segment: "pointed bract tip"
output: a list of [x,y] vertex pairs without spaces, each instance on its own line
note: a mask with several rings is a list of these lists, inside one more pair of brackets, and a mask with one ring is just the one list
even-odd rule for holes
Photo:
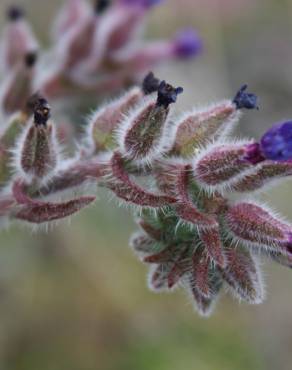
[[193,29],[192,28],[188,28],[188,29],[181,30],[176,36],[175,41],[174,39],[175,52],[178,57],[185,58],[190,58],[195,56],[201,52],[203,47],[203,44],[201,39],[197,32]]
[[105,12],[110,6],[111,4],[111,0],[96,0],[94,9],[96,14],[101,14]]
[[176,102],[177,98],[177,96],[183,92],[183,88],[181,87],[174,88],[173,86],[169,84],[164,81],[162,81],[159,86],[158,89],[157,106],[162,106],[166,108],[171,104]]
[[144,79],[142,85],[142,89],[145,95],[149,95],[153,93],[158,91],[160,83],[160,79],[156,78],[153,72],[149,72]]
[[50,106],[45,98],[38,93],[32,95],[30,99],[28,100],[27,105],[27,110],[34,115],[34,122],[36,126],[41,125],[46,125],[46,124],[49,119],[51,115],[51,110]]
[[37,61],[38,55],[36,51],[32,51],[32,52],[27,53],[24,58],[25,65],[29,68],[33,67],[36,63]]
[[8,20],[14,22],[24,17],[25,14],[23,9],[21,7],[17,6],[10,6],[7,10],[7,11],[6,15]]
[[262,137],[260,143],[262,152],[265,157],[266,158],[271,160],[280,161],[292,160],[292,121],[284,121],[286,122],[279,123],[275,125],[266,132]]
[[258,104],[257,106],[258,99],[256,95],[255,94],[246,92],[248,85],[244,84],[239,90],[236,94],[233,100],[234,105],[235,104],[237,109],[243,109],[243,108],[251,110],[252,109],[259,109]]

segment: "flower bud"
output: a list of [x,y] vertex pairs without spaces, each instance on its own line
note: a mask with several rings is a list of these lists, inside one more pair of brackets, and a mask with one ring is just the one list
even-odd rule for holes
[[53,175],[57,165],[58,152],[54,129],[51,123],[48,121],[50,117],[50,108],[47,101],[43,98],[36,95],[33,99],[33,110],[34,116],[33,123],[26,129],[19,145],[21,145],[19,153],[16,158],[21,171],[30,179],[43,179]]
[[37,54],[33,53],[28,53],[25,57],[23,61],[14,68],[7,76],[3,83],[2,90],[0,96],[0,100],[3,111],[8,115],[16,112],[20,110],[24,110],[28,99],[32,95],[32,90],[33,80],[35,76],[35,64],[37,60]]
[[245,250],[243,251],[238,248],[234,248],[226,250],[227,266],[224,270],[221,271],[222,275],[224,279],[230,287],[235,295],[240,299],[242,299],[252,304],[257,304],[262,303],[264,296],[264,290],[263,286],[261,273],[257,265],[257,262],[249,252]]
[[89,58],[92,50],[94,37],[96,28],[99,22],[99,18],[92,12],[88,16],[77,23],[75,27],[70,30],[60,41],[57,46],[56,52],[58,55],[58,57],[61,61],[62,68],[65,73],[72,72],[74,75],[74,68],[81,64]]
[[160,63],[167,60],[180,59],[187,59],[196,56],[201,52],[202,46],[202,42],[195,30],[190,29],[180,32],[175,38],[168,40],[161,40],[144,43],[143,47],[134,45],[131,49],[127,48],[123,48],[117,52],[111,54],[111,58],[118,66],[122,67],[131,73],[134,71],[137,73],[147,70]]
[[184,157],[189,157],[195,154],[200,148],[208,143],[225,136],[233,128],[240,117],[240,113],[231,101],[227,101],[211,106],[203,110],[199,111],[196,110],[192,112],[187,113],[176,123],[175,142],[172,150],[172,154],[181,155]]
[[226,262],[222,246],[219,230],[219,228],[210,228],[212,229],[204,230],[200,230],[199,234],[202,242],[205,248],[206,248],[207,254],[218,266],[223,267],[225,266]]
[[252,164],[245,160],[246,150],[246,145],[242,142],[237,144],[225,144],[208,148],[201,153],[194,164],[194,171],[195,177],[201,187],[205,187],[210,190],[214,190],[221,191],[228,187],[236,180],[237,176],[241,174],[248,169],[252,168]]
[[[119,51],[110,55],[111,59],[115,65],[119,68],[127,71],[129,75],[134,73],[139,74],[151,69],[162,62],[184,57],[187,58],[187,56],[183,56],[178,50],[177,39],[173,40],[169,40],[151,41],[146,43],[142,46],[133,46],[131,49],[127,48],[123,48]],[[197,54],[195,53],[193,54],[189,54],[188,58],[189,58]]]
[[160,264],[157,266],[153,266],[150,270],[148,279],[148,283],[149,289],[155,292],[167,291],[168,289],[168,276],[173,265],[169,264]]
[[215,271],[216,274],[213,279],[209,280],[209,291],[212,293],[209,295],[203,294],[201,290],[199,290],[197,284],[194,284],[193,275],[189,274],[188,278],[184,280],[186,280],[186,284],[188,288],[190,295],[194,301],[195,307],[200,315],[207,318],[211,314],[222,286],[222,280]]
[[[163,249],[157,253],[144,257],[143,261],[147,263],[153,264],[157,264],[165,270],[165,274],[163,276],[164,283],[161,286],[166,289],[170,289],[174,287],[180,280],[190,269],[189,257],[190,251],[188,244],[174,245],[176,244],[167,246]],[[152,283],[152,289],[157,290],[156,285]],[[153,282],[154,273],[152,276],[152,282]],[[159,277],[162,279],[162,276]]]
[[20,220],[35,224],[40,224],[65,218],[74,214],[90,204],[95,200],[94,196],[85,196],[73,199],[65,202],[55,203],[32,198],[30,194],[31,190],[30,185],[21,178],[16,178],[13,182],[11,188],[15,202],[17,203],[11,213],[14,218]]
[[292,162],[288,161],[278,162],[265,160],[256,166],[253,171],[247,171],[249,172],[238,179],[231,185],[230,190],[243,193],[255,191],[263,188],[272,184],[276,184],[280,181],[285,177],[292,175]]
[[230,208],[226,216],[226,223],[229,231],[235,239],[239,240],[246,244],[251,246],[255,249],[265,249],[284,254],[291,253],[291,236],[292,228],[274,216],[268,211],[257,205],[252,203],[239,203]]
[[205,254],[204,254],[202,249],[197,248],[192,257],[192,282],[196,290],[202,295],[206,298],[210,298],[212,296],[211,285],[211,266],[209,257]]
[[144,233],[138,232],[133,235],[130,241],[130,245],[133,250],[138,253],[141,254],[149,254],[154,252],[154,248],[153,246],[155,243],[153,239],[152,239]]
[[70,216],[78,212],[85,207],[92,203],[95,199],[95,197],[79,197],[81,198],[74,199],[67,202],[61,203],[40,202],[39,204],[33,204],[24,206],[13,215],[16,219],[24,221],[35,224],[39,224],[53,221],[62,219]]
[[17,7],[10,7],[8,10],[7,15],[9,22],[4,31],[3,41],[2,58],[4,64],[3,67],[5,72],[11,71],[16,65],[22,62],[24,57],[29,53],[35,53],[38,49],[38,44],[34,36],[30,27],[25,18],[24,13],[22,9]]
[[142,99],[142,91],[138,88],[133,88],[123,96],[109,104],[106,105],[98,110],[93,114],[88,127],[88,133],[87,137],[91,140],[90,147],[90,152],[98,152],[113,149],[116,145],[115,141],[114,132],[123,119],[126,114]]
[[155,4],[158,1],[142,0],[117,0],[102,18],[95,43],[97,48],[95,52],[96,54],[99,49],[99,53],[106,52],[107,56],[116,51],[129,46],[137,36],[142,24],[142,21],[148,8]]
[[127,158],[136,160],[142,163],[150,162],[156,155],[161,153],[165,144],[165,132],[169,111],[169,105],[175,102],[178,94],[182,93],[182,88],[174,88],[170,85],[162,81],[159,87],[157,100],[149,99],[131,113],[129,117],[121,124],[118,134],[118,139],[122,152]]
[[53,40],[58,42],[66,33],[74,28],[80,22],[87,18],[92,10],[91,9],[87,1],[83,0],[67,0],[64,5],[59,12],[55,21],[52,28],[52,32]]

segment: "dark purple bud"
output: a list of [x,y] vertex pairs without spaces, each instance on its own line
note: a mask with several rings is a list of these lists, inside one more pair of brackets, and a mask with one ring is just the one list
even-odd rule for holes
[[172,85],[168,84],[164,81],[162,81],[159,86],[158,91],[157,106],[162,106],[166,108],[171,104],[176,102],[177,98],[177,96],[183,92],[183,88],[182,87],[174,88]]
[[236,95],[234,99],[233,98],[233,103],[236,105],[237,109],[244,109],[242,108],[249,109],[259,109],[257,105],[257,101],[258,99],[256,95],[251,93],[246,92],[246,90],[248,86],[247,85],[243,85],[239,90]]
[[24,12],[22,8],[17,6],[12,6],[8,8],[7,13],[7,18],[12,22],[14,22],[24,17]]
[[154,76],[153,72],[149,72],[143,80],[142,89],[145,95],[148,95],[154,92],[157,92],[159,88],[160,84],[160,80]]
[[184,58],[190,58],[196,55],[201,52],[202,48],[202,41],[196,31],[191,28],[180,31],[177,35],[175,41],[175,52],[177,56]]
[[111,4],[111,0],[97,0],[95,6],[95,11],[97,14],[101,14],[105,12]]
[[266,132],[261,139],[260,144],[262,152],[265,158],[277,161],[283,161],[292,159],[292,121],[286,121],[288,122],[283,122],[275,125]]
[[38,56],[36,52],[30,52],[25,55],[25,65],[29,68],[31,68],[36,64]]
[[51,111],[50,107],[46,99],[41,96],[37,94],[34,94],[29,100],[27,104],[27,109],[34,114],[34,122],[36,126],[43,125],[45,126],[51,115],[50,113]]

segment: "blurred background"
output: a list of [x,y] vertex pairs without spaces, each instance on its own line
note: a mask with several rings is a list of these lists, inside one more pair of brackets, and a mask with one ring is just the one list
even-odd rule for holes
[[[119,208],[114,201],[108,203],[109,195],[101,192],[97,204],[71,220],[70,225],[64,222],[49,232],[34,233],[17,225],[1,233],[0,238],[0,369],[7,370],[191,370],[275,370],[290,370],[292,361],[292,272],[277,265],[264,264],[268,294],[265,303],[260,306],[241,305],[227,296],[222,297],[213,316],[207,320],[199,318],[183,293],[157,295],[148,291],[146,284],[146,267],[136,260],[128,246],[128,237],[135,228],[129,211]],[[149,38],[167,37],[180,27],[195,26],[204,39],[204,54],[194,61],[168,64],[156,69],[157,75],[185,88],[185,94],[179,98],[178,111],[232,96],[243,83],[248,83],[251,91],[257,93],[260,99],[260,111],[246,112],[237,134],[257,137],[275,122],[292,117],[292,0],[165,0],[163,4],[151,13],[146,33]],[[44,46],[49,42],[49,26],[61,1],[25,0],[17,2],[25,7],[36,32],[42,39]],[[264,194],[263,199],[292,221],[291,180]],[[1,24],[9,0],[0,0]]]

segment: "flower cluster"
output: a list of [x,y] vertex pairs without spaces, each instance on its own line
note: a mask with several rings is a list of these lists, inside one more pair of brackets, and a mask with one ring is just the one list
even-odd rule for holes
[[96,111],[88,122],[87,130],[75,155],[68,159],[63,157],[54,127],[50,120],[50,108],[46,99],[36,95],[29,100],[26,110],[32,114],[14,116],[1,139],[1,144],[10,145],[17,138],[11,163],[5,150],[1,158],[1,180],[3,184],[0,201],[2,219],[16,219],[35,224],[45,223],[68,216],[94,201],[94,196],[86,196],[55,203],[45,199],[87,188],[91,184],[107,188],[120,200],[138,209],[138,222],[140,229],[131,239],[131,245],[143,261],[150,265],[149,285],[154,291],[168,290],[181,285],[190,292],[200,313],[205,315],[209,313],[222,287],[229,287],[235,296],[250,303],[259,303],[265,298],[258,258],[260,253],[290,267],[292,260],[292,227],[254,200],[234,202],[229,195],[233,193],[251,193],[292,173],[292,162],[289,158],[292,123],[288,122],[276,125],[263,136],[259,143],[249,140],[234,141],[230,139],[230,132],[240,117],[243,109],[257,108],[257,99],[255,95],[246,92],[246,86],[240,89],[234,99],[224,101],[201,110],[188,112],[181,117],[173,118],[172,107],[183,90],[158,79],[151,73],[146,76],[142,86],[132,88],[122,96]]
[[64,101],[74,97],[78,99],[109,94],[131,86],[140,79],[143,74],[157,64],[167,60],[183,59],[195,56],[199,53],[202,47],[201,41],[196,31],[189,29],[181,30],[169,40],[152,41],[142,42],[140,36],[145,17],[154,6],[160,2],[151,0],[95,0],[93,4],[86,0],[67,0],[57,16],[51,31],[52,46],[46,51],[42,50],[26,18],[23,9],[16,7],[10,7],[7,12],[8,23],[4,31],[2,41],[0,69],[3,75],[0,92],[0,110],[2,114],[8,115],[25,108],[26,101],[35,91],[39,91],[51,101],[60,100]]
[[[106,188],[125,204],[132,206],[137,216],[139,231],[132,236],[131,245],[142,261],[150,266],[149,285],[154,291],[171,290],[180,286],[189,292],[200,314],[208,316],[222,288],[228,288],[238,298],[251,303],[260,303],[265,298],[258,256],[266,256],[286,266],[292,267],[292,227],[253,198],[254,193],[292,174],[292,121],[278,123],[265,133],[259,142],[252,140],[233,140],[230,135],[243,111],[257,109],[257,96],[248,92],[246,84],[230,99],[175,117],[173,107],[183,90],[157,78],[150,72],[141,84],[127,90],[124,94],[96,110],[89,119],[84,133],[73,155],[64,149],[64,135],[51,120],[51,109],[47,98],[52,91],[72,87],[71,81],[81,90],[87,73],[104,64],[105,51],[112,72],[105,75],[109,78],[125,73],[132,76],[158,60],[176,55],[191,56],[198,50],[190,31],[186,31],[175,40],[137,50],[132,54],[123,50],[130,40],[140,18],[156,1],[117,0],[109,9],[109,1],[97,1],[94,16],[83,1],[71,0],[63,9],[54,28],[56,40],[62,40],[63,63],[62,77],[55,78],[52,90],[43,88],[44,96],[40,93],[30,96],[30,78],[34,74],[32,66],[35,62],[35,43],[19,9],[10,9],[11,28],[10,37],[14,34],[25,36],[20,43],[24,48],[13,49],[13,44],[4,48],[10,79],[18,73],[19,90],[8,90],[6,84],[4,91],[14,91],[2,106],[18,112],[7,117],[0,130],[0,217],[1,223],[17,220],[34,225],[46,224],[69,216],[95,201],[94,195],[85,195],[85,191],[95,193],[96,186]],[[101,37],[96,45],[105,47],[99,52],[93,51],[79,39],[80,34]],[[112,62],[118,57],[128,56],[125,69]],[[240,201],[234,201],[236,193],[240,195]],[[25,66],[20,62],[25,55]],[[78,33],[75,26],[79,21]]]

